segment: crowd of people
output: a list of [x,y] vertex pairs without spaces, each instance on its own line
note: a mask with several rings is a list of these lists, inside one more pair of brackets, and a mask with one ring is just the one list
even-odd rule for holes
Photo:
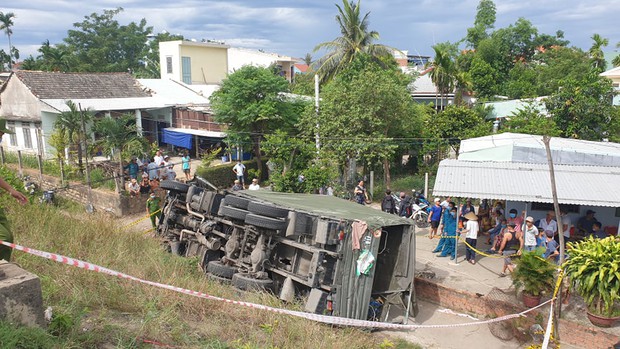
[[[175,180],[177,175],[174,169],[175,164],[173,163],[168,155],[164,155],[162,151],[158,150],[155,155],[149,159],[139,159],[134,156],[124,168],[125,174],[128,178],[127,189],[131,197],[136,197],[142,194],[148,194],[155,191],[159,186],[160,181],[165,180]],[[184,151],[181,160],[181,167],[186,180],[191,180],[191,160],[187,151]]]
[[587,210],[585,215],[579,219],[574,227],[565,207],[560,209],[562,227],[558,227],[554,211],[549,211],[540,219],[536,220],[531,216],[527,216],[525,211],[520,213],[515,209],[510,209],[506,215],[502,201],[496,201],[491,207],[487,200],[482,200],[477,211],[469,198],[458,209],[449,196],[443,201],[439,198],[435,198],[429,213],[430,230],[429,238],[441,237],[433,252],[439,257],[445,257],[456,258],[456,237],[460,236],[464,238],[466,245],[465,260],[472,264],[476,264],[478,237],[484,237],[489,248],[483,254],[490,255],[496,254],[504,257],[504,264],[500,276],[505,276],[508,272],[512,272],[515,266],[514,259],[521,255],[523,251],[543,250],[543,257],[558,263],[560,241],[559,234],[563,234],[565,243],[573,239],[579,239],[590,236],[603,239],[609,235],[596,218],[594,210]]

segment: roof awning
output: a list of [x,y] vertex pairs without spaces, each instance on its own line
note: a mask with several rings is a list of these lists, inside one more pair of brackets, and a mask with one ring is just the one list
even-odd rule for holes
[[193,149],[193,144],[192,140],[193,136],[197,136],[211,138],[216,138],[220,139],[226,137],[226,135],[224,132],[220,132],[203,130],[189,129],[179,128],[163,128],[162,140],[163,142],[169,144],[189,149]]
[[[432,195],[476,198],[483,199],[495,199],[528,202],[552,203],[549,169],[547,163],[485,162],[448,159],[442,161],[439,166]],[[620,187],[616,183],[620,183],[620,167],[568,165],[555,165],[554,170],[559,204],[573,204],[612,207],[620,207]]]

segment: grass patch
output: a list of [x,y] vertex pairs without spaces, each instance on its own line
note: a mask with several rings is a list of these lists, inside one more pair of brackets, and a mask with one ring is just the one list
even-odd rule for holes
[[[88,347],[151,348],[152,344],[144,344],[146,340],[187,348],[379,348],[383,340],[376,335],[349,328],[336,328],[301,319],[188,296],[65,265],[16,251],[13,258],[25,269],[38,275],[41,279],[45,306],[52,306],[55,316],[48,331],[34,330],[29,338],[40,345],[22,347],[51,348],[84,348]],[[241,293],[235,289],[206,279],[193,259],[178,257],[163,251],[157,239],[136,232],[120,231],[121,223],[104,215],[87,216],[62,211],[56,207],[40,205],[28,205],[21,207],[9,206],[9,215],[17,243],[33,248],[62,254],[91,262],[138,277],[203,292],[217,296],[300,310],[300,304],[284,304],[273,295],[262,293]],[[8,339],[20,340],[23,329],[3,325],[0,330],[7,331],[7,335],[0,331],[0,343],[11,343],[11,347],[21,347]]]
[[[421,175],[398,177],[393,177],[391,181],[391,191],[395,193],[404,192],[408,195],[412,195],[412,188],[423,193],[424,191],[424,174],[419,174]],[[384,196],[386,185],[382,178],[378,178],[375,182],[373,197],[375,201],[380,201]],[[434,187],[435,177],[430,175],[428,184],[429,188],[429,195],[431,195],[432,188]]]

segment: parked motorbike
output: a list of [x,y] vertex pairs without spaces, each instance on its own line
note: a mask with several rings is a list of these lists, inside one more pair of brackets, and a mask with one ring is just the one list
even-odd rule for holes
[[[414,198],[409,197],[410,203],[411,213],[405,216],[406,218],[414,220],[417,227],[422,228],[427,228],[430,224],[428,221],[430,206],[428,202],[421,195],[421,201],[419,194],[417,198],[415,196],[418,193],[414,190],[411,190],[414,194]],[[399,210],[402,199],[397,195],[393,193],[392,196],[396,202],[397,208],[397,214],[401,215],[400,214]]]
[[43,204],[48,204],[53,205],[55,200],[55,191],[53,190],[47,190],[45,191],[44,191],[42,196],[39,200],[40,203]]

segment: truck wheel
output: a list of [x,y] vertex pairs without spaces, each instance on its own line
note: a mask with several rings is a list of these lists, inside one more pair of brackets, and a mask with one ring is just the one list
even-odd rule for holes
[[206,277],[210,280],[216,281],[222,284],[229,285],[231,284],[231,280],[227,278],[225,278],[215,275],[211,274],[207,274]]
[[248,211],[242,209],[229,206],[222,206],[221,205],[219,214],[235,219],[243,221],[248,213]]
[[288,216],[289,210],[276,207],[258,203],[256,202],[249,202],[247,210],[255,214],[275,218],[285,218]]
[[230,279],[238,270],[234,267],[222,264],[221,261],[210,261],[207,266],[207,273],[224,278]]
[[226,205],[242,209],[247,210],[248,206],[249,200],[235,195],[228,195],[226,196],[225,197],[225,201]]
[[428,214],[427,214],[424,212],[419,212],[418,214],[414,215],[413,220],[414,218],[415,223],[418,228],[425,228],[429,226],[430,224],[428,221]]
[[248,213],[245,218],[245,223],[248,224],[263,228],[275,230],[282,230],[287,228],[288,223],[284,220],[278,219],[276,218],[266,217],[250,213]]
[[174,191],[182,193],[187,193],[188,189],[189,189],[189,185],[179,182],[171,180],[164,180],[159,184],[160,188],[167,190]]
[[250,274],[244,273],[237,273],[232,276],[232,285],[239,289],[244,290],[272,290],[273,286],[273,281],[270,279],[256,279],[251,277]]

